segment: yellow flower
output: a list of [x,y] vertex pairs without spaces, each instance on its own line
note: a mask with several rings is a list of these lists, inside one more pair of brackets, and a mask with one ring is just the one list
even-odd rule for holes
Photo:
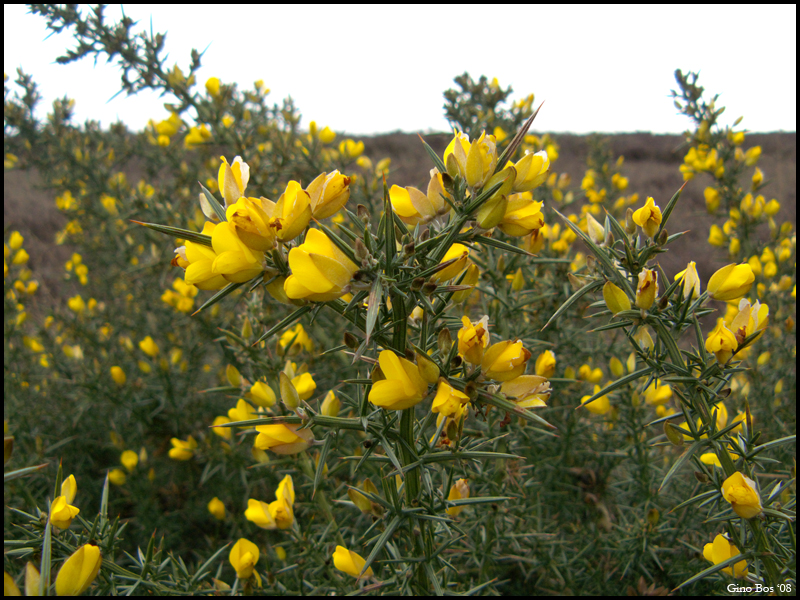
[[497,154],[494,136],[487,136],[484,131],[479,138],[470,142],[468,136],[460,132],[454,131],[454,137],[444,152],[443,161],[447,167],[448,173],[453,177],[459,175],[466,180],[467,184],[473,188],[482,187],[493,173],[497,163]]
[[269,509],[269,504],[264,502],[253,499],[248,499],[248,506],[244,514],[246,519],[262,529],[271,530],[277,529],[277,524]]
[[289,529],[294,522],[293,507],[295,496],[291,475],[287,475],[280,483],[276,493],[276,500],[268,504],[252,499],[248,499],[248,507],[244,514],[247,519],[263,529]]
[[316,389],[316,383],[310,373],[303,373],[291,379],[291,381],[297,391],[300,400],[306,400],[311,397]]
[[694,299],[700,296],[700,280],[697,271],[695,261],[690,261],[687,266],[688,267],[674,276],[676,281],[683,279],[683,291],[684,299]]
[[669,384],[661,384],[658,380],[654,380],[645,391],[645,402],[654,406],[658,406],[667,403],[672,397],[673,393]]
[[554,352],[550,350],[546,350],[537,357],[535,364],[535,373],[540,376],[548,378],[552,377],[555,373],[556,363],[556,357]]
[[80,510],[76,507],[71,505],[77,493],[77,484],[74,475],[70,475],[67,479],[63,481],[61,488],[61,495],[56,498],[51,505],[50,512],[50,522],[56,527],[60,529],[68,529],[73,518],[79,514]]
[[330,173],[322,173],[310,183],[306,190],[310,200],[312,214],[315,219],[323,219],[333,215],[341,209],[348,201],[350,194],[349,186],[351,179],[335,170]]
[[642,228],[649,237],[653,238],[656,234],[662,221],[662,214],[660,208],[655,204],[653,197],[648,197],[645,206],[635,211],[633,215],[633,221]]
[[738,309],[738,313],[731,322],[729,328],[735,335],[738,343],[741,344],[745,338],[755,333],[760,332],[758,336],[753,340],[758,339],[762,335],[769,321],[769,307],[757,301],[751,306],[747,299],[743,298],[739,301]]
[[312,212],[309,194],[295,181],[289,181],[284,192],[280,197],[274,208],[273,215],[270,225],[275,232],[278,239],[285,242],[293,239],[300,235],[308,225],[312,216]]
[[521,408],[537,408],[546,406],[546,402],[549,398],[552,390],[549,382],[547,378],[539,375],[522,375],[504,383],[501,385],[500,392],[513,401]]
[[358,157],[363,153],[365,145],[363,141],[356,142],[351,139],[343,140],[339,145],[339,151],[345,159],[353,159]]
[[345,288],[358,268],[339,248],[334,245],[324,233],[316,229],[309,229],[303,244],[289,251],[289,263],[292,273],[285,281],[284,287],[287,297],[293,299],[307,299],[320,302],[336,299],[345,293]]
[[86,305],[84,301],[80,295],[77,295],[68,299],[68,306],[74,313],[81,314],[86,309]]
[[722,494],[725,500],[731,504],[733,509],[741,518],[749,519],[758,516],[763,512],[761,501],[754,481],[737,471],[723,482],[722,487]]
[[117,366],[112,366],[110,371],[112,378],[117,385],[121,386],[126,383],[126,376],[124,372],[121,367]]
[[259,559],[259,549],[255,544],[244,538],[240,538],[232,548],[229,555],[229,561],[236,571],[238,579],[248,579],[253,575],[255,566]]
[[62,596],[74,596],[81,595],[92,584],[98,573],[102,563],[102,557],[99,547],[91,544],[85,544],[77,549],[64,563],[58,573],[55,586],[57,595]]
[[255,252],[261,252],[271,250],[275,243],[275,231],[270,225],[270,215],[276,206],[268,199],[250,198],[242,196],[228,206],[226,210],[226,217],[240,241]]
[[740,298],[749,292],[755,279],[755,276],[750,265],[746,263],[744,264],[731,264],[724,267],[719,270],[712,275],[708,283],[707,289],[710,297],[716,300],[728,301]]
[[596,384],[594,387],[593,394],[583,396],[581,399],[581,405],[586,404],[586,409],[595,414],[604,415],[608,413],[611,409],[610,401],[607,395],[603,395],[587,404],[587,401],[594,395],[600,392],[601,390],[600,386]]
[[440,262],[440,264],[456,259],[453,263],[432,275],[431,279],[438,283],[451,280],[461,273],[467,267],[469,252],[469,248],[461,244],[455,243],[450,247],[445,255]]
[[644,310],[650,309],[654,302],[658,291],[658,274],[655,270],[645,269],[638,274],[638,285],[636,295],[636,305],[640,308]]
[[251,400],[258,406],[265,408],[269,408],[273,406],[277,399],[275,393],[270,386],[265,383],[257,380],[251,387],[248,397]]
[[519,377],[525,370],[527,362],[531,356],[531,352],[524,348],[521,341],[512,341],[508,340],[499,342],[491,346],[485,353],[481,364],[482,372],[487,378],[503,382]]
[[707,211],[711,214],[715,213],[719,207],[720,203],[720,195],[719,191],[715,188],[711,187],[706,187],[704,191],[704,195]]
[[432,412],[443,414],[447,417],[451,417],[461,410],[461,407],[469,402],[470,398],[462,392],[450,386],[444,379],[440,379],[436,394],[431,407]]
[[224,156],[221,156],[222,163],[218,172],[218,183],[219,189],[224,198],[226,208],[235,203],[239,198],[243,197],[249,180],[249,166],[238,155],[234,158],[233,162],[230,166]]
[[[253,250],[244,243],[236,234],[234,224],[228,221],[217,224],[212,233],[212,246],[216,256],[211,265],[211,273],[221,275],[229,282],[240,283],[248,281],[260,274],[263,270],[262,260],[264,254]],[[187,268],[186,281],[192,283],[203,289],[196,281],[190,281],[189,272]]]
[[123,466],[129,471],[133,471],[138,464],[139,460],[139,457],[137,453],[131,450],[125,450],[121,455],[120,461]]
[[227,440],[232,440],[232,432],[230,427],[220,427],[221,425],[225,425],[231,423],[231,419],[226,416],[221,415],[216,417],[212,423],[212,432],[217,435]]
[[[187,241],[184,246],[177,248],[173,264],[185,269],[184,279],[187,284],[192,284],[202,290],[216,290],[226,286],[228,282],[222,276],[212,272],[212,265],[217,255],[213,249],[205,245]],[[206,222],[201,233],[211,236],[215,227],[215,223]]]
[[220,82],[219,78],[215,77],[210,77],[207,81],[205,85],[207,91],[213,98],[219,96],[220,90]]
[[427,394],[428,384],[419,372],[418,366],[404,358],[398,357],[392,350],[383,350],[379,356],[379,366],[384,378],[374,383],[368,397],[369,401],[375,405],[390,410],[401,410],[417,405]]
[[252,406],[243,399],[239,398],[235,407],[230,409],[227,414],[231,422],[251,420],[257,418],[256,414]]
[[123,469],[115,468],[108,471],[108,478],[110,483],[114,485],[121,486],[125,484],[127,480],[127,474]]
[[[728,560],[731,558],[740,554],[739,549],[734,545],[722,534],[718,534],[712,543],[705,544],[703,552],[704,558],[715,565]],[[747,562],[742,560],[734,563],[732,568],[730,567],[723,568],[722,571],[737,578],[744,577],[748,572]]]
[[343,547],[338,544],[332,557],[333,559],[335,568],[358,579],[365,577],[373,577],[374,573],[371,567],[362,573],[366,561],[358,554]]
[[[450,489],[447,500],[450,501],[469,498],[469,491],[468,480],[464,479],[459,479]],[[452,506],[446,509],[446,512],[449,516],[454,517],[458,515],[465,507],[461,505],[455,505],[457,506]]]
[[432,202],[430,198],[414,187],[408,186],[404,188],[394,185],[390,188],[389,195],[391,204],[394,211],[404,223],[414,226],[420,223],[427,223],[443,211],[445,202],[440,196],[437,203]]
[[705,350],[714,354],[719,364],[725,364],[732,356],[738,345],[736,337],[725,325],[723,319],[719,317],[716,327],[708,336],[705,345]]
[[530,198],[525,198],[526,194],[521,194],[509,196],[504,216],[497,226],[505,233],[510,236],[519,237],[528,235],[534,231],[540,229],[544,224],[544,219],[541,209],[543,202],[537,202]]
[[190,460],[193,456],[193,452],[198,447],[197,443],[192,436],[188,436],[186,442],[177,438],[172,438],[171,443],[173,447],[169,450],[169,457],[175,460],[179,460],[183,461]]
[[478,321],[473,323],[466,315],[462,319],[462,327],[458,333],[458,351],[460,356],[467,362],[474,365],[478,365],[482,362],[485,348],[488,346],[490,337],[488,329],[488,316],[484,316]]
[[514,192],[520,192],[529,191],[541,185],[547,178],[550,167],[550,160],[546,151],[543,150],[535,153],[529,153],[522,157],[514,166],[516,171],[516,175],[513,188]]
[[256,429],[259,433],[254,443],[255,447],[262,450],[270,450],[278,454],[296,454],[303,451],[309,447],[313,438],[313,434],[310,429],[300,429],[300,424],[271,424],[269,425],[257,426]]
[[610,281],[608,281],[604,284],[603,291],[603,295],[607,308],[615,315],[622,311],[631,309],[631,303],[626,293],[620,288]]
[[298,323],[294,328],[286,330],[280,337],[279,342],[281,348],[286,349],[291,342],[290,354],[295,354],[302,349],[305,349],[310,352],[312,351],[314,346],[312,341],[301,324]]
[[214,497],[208,504],[207,507],[210,513],[218,520],[224,520],[225,516],[225,508],[224,504],[218,497]]

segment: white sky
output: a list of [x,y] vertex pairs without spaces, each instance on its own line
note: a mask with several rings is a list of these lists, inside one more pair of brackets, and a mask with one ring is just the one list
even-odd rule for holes
[[[408,131],[446,131],[442,91],[454,85],[451,79],[467,70],[473,76],[497,77],[502,86],[513,85],[515,99],[534,91],[537,103],[547,100],[534,129],[574,133],[641,131],[679,133],[688,127],[688,118],[677,115],[668,92],[675,87],[674,69],[701,70],[701,86],[721,95],[718,104],[727,107],[724,124],[744,114],[742,126],[752,131],[796,131],[796,5],[700,6],[612,6],[569,7],[542,5],[427,6],[269,5],[258,7],[227,5],[125,5],[126,14],[138,21],[136,32],[152,27],[155,32],[165,32],[169,67],[176,61],[186,72],[192,46],[205,53],[197,81],[202,85],[212,75],[250,89],[254,80],[263,79],[274,103],[291,94],[302,113],[304,126],[310,120],[350,134]],[[87,59],[65,66],[55,64],[55,58],[74,45],[68,33],[47,37],[44,19],[28,14],[24,5],[4,5],[4,72],[15,80],[18,66],[34,76],[44,97],[43,111],[64,94],[77,100],[76,113],[79,123],[91,117],[105,125],[120,119],[133,129],[141,129],[150,118],[165,119],[164,99],[148,93],[108,100],[119,90],[120,73],[115,66]],[[115,22],[122,13],[118,4],[106,9],[106,22]]]

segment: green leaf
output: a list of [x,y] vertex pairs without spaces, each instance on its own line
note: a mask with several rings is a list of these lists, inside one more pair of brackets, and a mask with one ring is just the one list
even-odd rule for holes
[[376,277],[372,285],[369,296],[367,313],[366,318],[365,345],[368,344],[371,336],[380,310],[383,293],[382,283],[380,277]]
[[12,481],[12,480],[29,475],[35,472],[45,468],[49,466],[48,464],[42,464],[38,465],[7,472],[4,473],[4,482]]
[[658,239],[658,235],[659,236],[666,225],[672,213],[683,190],[689,182],[687,180],[677,192],[673,195],[665,209],[662,213],[662,221],[654,239]]
[[521,408],[514,403],[499,395],[490,393],[484,390],[478,390],[479,398],[482,403],[491,405],[514,415],[519,416],[529,421],[538,423],[551,429],[555,429],[555,427],[531,411]]
[[222,221],[227,221],[224,207],[220,204],[210,191],[203,186],[202,183],[198,182],[204,195],[208,201],[218,218]]
[[218,291],[194,312],[192,316],[196,315],[203,310],[215,304],[234,291],[248,282],[242,282],[240,283],[230,283],[224,288]]
[[631,299],[636,296],[627,278],[622,275],[611,260],[606,252],[594,243],[589,236],[585,233],[575,224],[555,209],[552,210],[563,220],[565,224],[569,227],[580,237],[595,256],[605,267],[607,276],[615,281],[617,285],[623,289]]
[[598,280],[584,286],[575,292],[565,303],[561,305],[544,326],[542,330],[546,329],[551,323],[567,311],[568,309],[585,295],[603,287],[605,281]]
[[130,220],[132,222],[150,229],[176,238],[180,238],[209,247],[212,247],[211,236],[196,232],[180,228],[157,224],[141,222],[136,220]]
[[653,370],[653,368],[649,366],[624,376],[608,385],[607,387],[592,396],[583,404],[587,404],[602,396],[612,392],[621,387],[640,378],[650,374]]
[[368,556],[362,569],[362,574],[369,568],[376,557],[390,539],[403,520],[401,516],[395,515],[376,542],[372,550]]
[[319,487],[325,467],[326,460],[334,441],[335,436],[335,432],[329,432],[326,436],[320,452],[317,468],[315,473],[312,497],[313,498]]
[[287,327],[315,308],[311,305],[306,305],[299,308],[282,320],[268,330],[253,343],[252,346],[256,346],[260,342],[265,340],[277,332]]
[[707,439],[702,441],[698,441],[694,443],[682,453],[680,457],[675,461],[664,478],[659,488],[659,493],[664,490],[667,484],[678,471],[691,457],[697,450],[704,446],[709,445]]
[[524,256],[532,257],[536,256],[528,252],[523,249],[503,241],[484,236],[477,236],[473,241],[480,244],[493,247],[510,252],[523,255]]
[[439,172],[443,174],[447,172],[445,164],[435,151],[426,143],[420,134],[418,134],[423,144],[423,146]]
[[676,587],[673,592],[722,570],[727,567],[731,567],[735,564],[748,558],[748,554],[739,554],[710,567],[691,577]]

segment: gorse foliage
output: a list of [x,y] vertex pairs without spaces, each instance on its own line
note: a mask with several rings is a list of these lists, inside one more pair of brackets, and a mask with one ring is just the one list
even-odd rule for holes
[[[78,43],[59,62],[90,56],[118,61],[126,94],[150,88],[170,97],[165,114],[141,132],[72,123],[72,100],[59,100],[44,122],[35,119],[36,84],[22,71],[4,97],[5,169],[36,169],[67,222],[55,241],[75,249],[65,268],[65,302],[43,303],[22,234],[10,227],[4,244],[5,442],[5,590],[61,594],[426,594],[622,593],[713,592],[733,582],[794,592],[795,232],[791,223],[778,224],[779,201],[765,201],[757,147],[744,150],[745,132],[720,125],[714,101],[706,103],[696,75],[677,72],[676,106],[692,120],[683,171],[685,179],[711,178],[704,194],[709,212],[719,216],[708,243],[725,248],[734,262],[702,282],[693,260],[678,274],[663,271],[658,257],[684,241],[673,220],[683,192],[658,200],[630,192],[623,160],[595,139],[580,187],[557,169],[557,140],[531,131],[546,118],[529,96],[506,107],[512,89],[464,73],[444,96],[454,135],[442,153],[421,140],[418,150],[430,159],[430,181],[423,190],[393,182],[388,158],[373,164],[359,142],[302,120],[290,100],[270,106],[262,80],[246,91],[212,76],[202,87],[195,82],[201,56],[193,51],[187,70],[165,64],[163,34],[134,34],[135,22],[105,23],[102,10],[32,5],[53,31],[70,30]],[[124,174],[135,161],[142,179]]]

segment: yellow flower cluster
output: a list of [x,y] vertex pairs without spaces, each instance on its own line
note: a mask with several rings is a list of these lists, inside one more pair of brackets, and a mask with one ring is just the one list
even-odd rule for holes
[[295,493],[291,476],[287,474],[279,485],[276,492],[276,500],[270,503],[259,501],[252,498],[248,500],[248,507],[244,513],[247,520],[251,521],[259,527],[265,529],[289,529],[294,522],[294,516],[293,507],[295,499]]

